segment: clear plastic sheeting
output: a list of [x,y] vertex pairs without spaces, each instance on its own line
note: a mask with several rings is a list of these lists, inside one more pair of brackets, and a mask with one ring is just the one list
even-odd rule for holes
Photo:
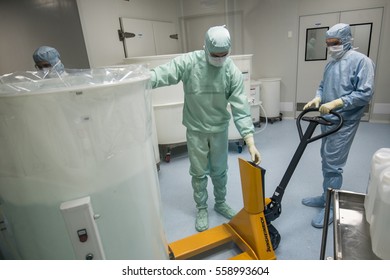
[[76,259],[68,232],[69,228],[61,215],[60,207],[62,203],[89,196],[96,219],[96,224],[106,259],[168,259],[167,245],[162,224],[160,192],[152,142],[152,116],[151,93],[148,89],[149,70],[140,64],[87,70],[67,70],[67,74],[57,78],[43,79],[35,72],[14,73],[0,77],[0,215],[8,223],[0,233],[0,252],[10,252],[7,258],[35,259]]
[[149,71],[145,66],[141,65],[133,64],[134,65],[116,66],[103,68],[89,69],[65,69],[65,72],[60,75],[58,73],[56,78],[47,78],[47,73],[40,71],[30,71],[10,73],[0,76],[0,96],[20,94],[29,94],[50,92],[56,89],[68,89],[104,85],[116,84],[122,82],[127,82],[142,79],[149,76]]

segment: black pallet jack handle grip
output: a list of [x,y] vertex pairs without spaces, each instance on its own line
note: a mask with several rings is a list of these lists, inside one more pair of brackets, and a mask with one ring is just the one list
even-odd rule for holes
[[[338,113],[330,110],[330,114],[336,116],[338,120],[337,124],[326,119],[322,116],[308,117],[304,117],[308,112],[318,111],[318,108],[310,108],[303,111],[297,118],[296,122],[300,139],[301,141],[279,185],[276,189],[272,197],[272,201],[276,202],[278,205],[281,202],[283,195],[288,183],[292,176],[297,166],[302,155],[306,148],[307,144],[325,137],[336,132],[341,128],[343,124],[343,120],[342,116]],[[312,136],[318,124],[330,126],[332,125],[336,125],[335,127],[326,132],[313,137]],[[303,135],[302,131],[301,120],[309,121],[309,125]]]
[[[316,122],[318,124],[325,125],[329,126],[335,124],[321,116],[309,117],[303,117],[309,112],[318,111],[318,108],[310,108],[306,110],[305,110],[297,117],[297,121],[296,122],[300,139],[302,140],[303,136],[301,122],[302,119],[306,121],[312,122]],[[343,124],[343,119],[341,115],[337,112],[331,110],[329,114],[336,116],[338,119],[337,123],[336,121],[337,126],[330,130],[325,133],[306,139],[307,143],[313,142],[321,138],[323,138],[338,131],[342,126]]]

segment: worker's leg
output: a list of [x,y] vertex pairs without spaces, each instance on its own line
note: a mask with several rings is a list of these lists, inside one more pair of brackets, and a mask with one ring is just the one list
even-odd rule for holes
[[[335,189],[340,189],[342,185],[343,179],[342,172],[347,160],[350,149],[359,124],[359,121],[346,121],[341,129],[336,133],[324,138],[321,148],[323,179],[323,192],[321,196],[320,195],[322,204],[320,213],[313,218],[312,223],[313,227],[322,228],[324,223],[324,216],[325,210],[324,210],[326,194],[328,188]],[[330,224],[333,220],[333,215],[330,215],[329,222]],[[333,211],[332,203],[331,205],[331,211]],[[324,131],[330,128],[325,128]]]
[[207,177],[202,178],[198,178],[193,176],[192,178],[193,196],[196,203],[196,206],[198,210],[195,223],[195,227],[197,231],[203,231],[207,229],[208,229],[208,222],[207,201],[208,197],[207,188]]
[[215,211],[227,218],[231,219],[236,213],[230,206],[226,204],[226,197],[227,191],[226,187],[227,183],[227,172],[228,168],[227,164],[228,158],[228,130],[223,131],[225,132],[210,134],[210,175],[214,188],[215,203],[214,207]]
[[198,210],[195,223],[195,227],[197,231],[203,231],[208,229],[208,222],[207,201],[208,197],[207,188],[208,162],[208,141],[204,134],[197,132],[187,130],[187,144],[188,152],[190,163],[190,168],[189,172],[192,177],[193,197],[195,201],[197,210]]
[[[343,127],[340,131],[335,134],[330,135],[322,139],[321,150],[320,150],[322,161],[323,183],[323,191],[321,195],[313,197],[309,197],[302,199],[302,204],[306,205],[306,206],[323,208],[325,204],[326,192],[328,187],[331,186],[334,188],[340,188],[342,183],[342,168],[345,164],[348,153],[341,153],[343,152],[339,150],[345,149],[343,146],[343,138],[339,137],[339,132],[341,136],[343,133]],[[325,126],[321,126],[322,133],[326,133],[332,127]],[[344,154],[344,158],[342,155]]]

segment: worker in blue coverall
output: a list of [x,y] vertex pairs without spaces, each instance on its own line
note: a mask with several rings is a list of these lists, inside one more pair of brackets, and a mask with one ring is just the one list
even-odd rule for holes
[[196,204],[197,210],[195,225],[196,231],[205,231],[208,227],[208,207],[207,203],[208,195],[207,189],[208,177],[210,175],[214,188],[215,203],[214,210],[230,220],[236,213],[226,202],[226,196],[228,149],[228,130],[230,115],[227,107],[230,102],[234,123],[246,143],[253,162],[259,164],[261,159],[260,154],[255,146],[253,135],[254,131],[249,104],[244,89],[242,73],[235,65],[229,56],[231,51],[230,34],[224,26],[216,26],[211,28],[206,32],[204,42],[204,49],[184,54],[163,65],[157,67],[151,70],[151,82],[152,88],[166,86],[183,82],[184,93],[183,124],[186,128],[186,135],[188,152],[190,163],[190,168],[189,172],[192,177],[193,196]]
[[[321,208],[321,210],[312,220],[312,226],[318,228],[322,228],[324,224],[324,211],[326,192],[328,188],[337,189],[341,188],[343,179],[342,172],[347,160],[350,149],[361,119],[364,113],[365,107],[369,104],[374,92],[374,70],[375,66],[371,59],[365,55],[354,50],[352,46],[352,38],[351,29],[348,24],[340,23],[330,28],[326,34],[326,43],[328,48],[328,52],[333,59],[326,66],[324,71],[323,78],[317,90],[315,98],[304,106],[304,110],[311,107],[319,107],[319,111],[327,118],[336,118],[331,115],[326,115],[332,110],[341,114],[344,120],[342,128],[336,133],[322,139],[321,150],[323,181],[322,187],[323,191],[321,196],[303,198],[302,203],[307,206]],[[333,126],[320,126],[323,133],[333,128]],[[333,208],[331,208],[329,223],[333,222]]]
[[41,46],[34,51],[33,55],[33,59],[35,63],[35,68],[42,72],[42,78],[55,78],[60,77],[66,75],[64,67],[60,59],[60,55],[58,51],[54,48],[49,46]]

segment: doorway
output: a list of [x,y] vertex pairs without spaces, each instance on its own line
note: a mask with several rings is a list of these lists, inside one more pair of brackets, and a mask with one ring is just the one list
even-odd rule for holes
[[193,51],[203,49],[204,41],[204,37],[207,30],[212,26],[225,25],[230,33],[232,45],[232,54],[242,54],[244,49],[243,44],[243,16],[242,12],[226,12],[228,13],[211,14],[194,16],[190,16],[181,18],[181,22],[183,38],[183,44],[185,52]]

